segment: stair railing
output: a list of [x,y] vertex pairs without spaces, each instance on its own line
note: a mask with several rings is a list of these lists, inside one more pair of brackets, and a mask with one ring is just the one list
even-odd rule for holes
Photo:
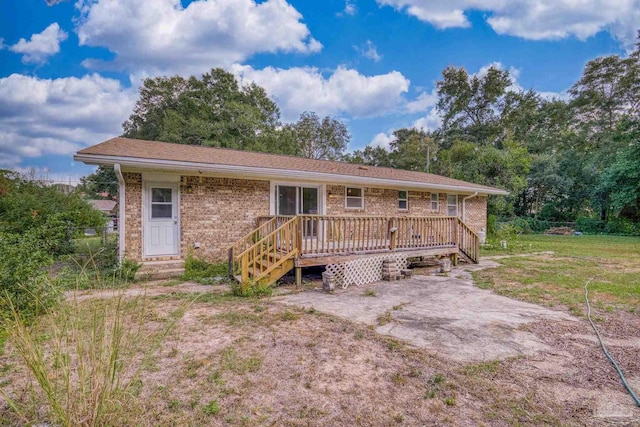
[[238,267],[242,282],[246,282],[250,278],[256,282],[268,276],[272,271],[298,255],[299,243],[298,217],[293,217],[269,233],[265,235],[253,244],[234,256],[231,262]]

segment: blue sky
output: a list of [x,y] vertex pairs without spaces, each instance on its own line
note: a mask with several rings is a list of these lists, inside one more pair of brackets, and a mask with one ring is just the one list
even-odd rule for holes
[[586,62],[598,56],[612,54],[625,55],[632,49],[640,22],[640,0],[286,0],[203,0],[194,2],[174,0],[72,0],[49,5],[45,0],[2,1],[0,15],[0,168],[26,171],[33,168],[39,175],[62,180],[75,180],[93,169],[72,161],[73,152],[121,133],[121,124],[131,113],[142,79],[163,75],[199,75],[217,66],[233,72],[241,82],[257,82],[279,104],[284,121],[295,121],[304,110],[337,117],[345,122],[353,135],[349,150],[389,143],[392,130],[403,127],[433,128],[439,125],[434,87],[446,65],[463,66],[471,73],[481,73],[492,64],[512,72],[513,90],[534,89],[548,96],[565,96],[566,90],[578,79]]

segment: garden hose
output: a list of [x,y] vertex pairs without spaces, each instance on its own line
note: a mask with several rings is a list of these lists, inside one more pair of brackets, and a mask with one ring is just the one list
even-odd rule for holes
[[[614,367],[616,370],[624,386],[638,407],[640,407],[640,400],[628,383],[621,369],[618,364],[608,351],[596,326],[591,317],[591,307],[588,296],[588,286],[598,275],[590,278],[586,281],[584,286],[585,294],[585,298],[587,309],[587,318],[596,334],[602,349],[605,355]],[[586,258],[578,258],[584,260]]]

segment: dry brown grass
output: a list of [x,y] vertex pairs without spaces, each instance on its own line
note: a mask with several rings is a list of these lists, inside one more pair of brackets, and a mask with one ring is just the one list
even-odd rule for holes
[[[114,425],[156,426],[161,425],[300,426],[357,426],[420,425],[485,426],[589,425],[589,415],[579,401],[566,401],[549,392],[549,381],[563,385],[561,380],[545,380],[528,373],[527,368],[532,360],[520,359],[466,366],[443,359],[424,350],[409,347],[396,340],[378,335],[369,327],[316,312],[286,308],[267,299],[239,299],[227,294],[206,293],[190,306],[141,370],[136,399],[123,401]],[[47,422],[44,402],[32,400],[20,361],[9,343],[5,354],[0,357],[1,377],[5,390],[27,409],[34,421]],[[174,293],[149,298],[146,315],[150,333],[164,325],[166,314],[178,310],[194,294]],[[0,425],[16,425],[22,422],[0,399]],[[559,334],[548,334],[549,345],[557,345],[562,340]],[[603,386],[615,387],[606,378]]]

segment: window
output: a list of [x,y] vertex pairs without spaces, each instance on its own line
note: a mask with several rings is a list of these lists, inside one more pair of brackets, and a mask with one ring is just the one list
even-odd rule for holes
[[172,188],[156,188],[152,188],[151,203],[151,219],[166,218],[171,218],[173,209],[172,200]]
[[345,207],[348,209],[364,209],[364,192],[362,188],[346,187],[346,194]]
[[439,209],[439,194],[437,193],[431,193],[431,198],[430,209],[436,211],[440,210]]
[[398,208],[401,210],[408,210],[408,191],[399,191],[398,194]]
[[447,197],[447,215],[450,216],[457,216],[458,214],[458,196],[455,194],[448,194]]

